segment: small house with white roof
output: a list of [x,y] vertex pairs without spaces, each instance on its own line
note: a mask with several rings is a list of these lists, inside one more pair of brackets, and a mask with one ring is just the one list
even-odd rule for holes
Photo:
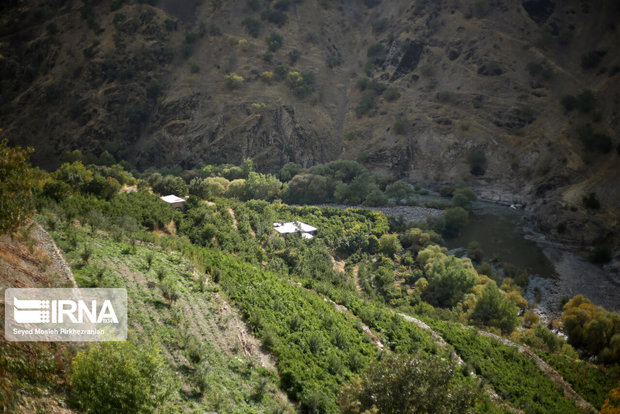
[[279,233],[285,235],[285,234],[300,233],[301,237],[308,240],[313,238],[316,233],[318,229],[312,226],[302,222],[298,221],[291,222],[277,222],[273,223],[274,230]]
[[178,208],[184,206],[185,202],[185,200],[175,195],[169,195],[165,196],[162,196],[161,199],[172,207],[174,208]]

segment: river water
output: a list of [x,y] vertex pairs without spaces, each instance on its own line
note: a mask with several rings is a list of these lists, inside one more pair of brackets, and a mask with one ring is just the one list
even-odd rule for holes
[[589,262],[567,247],[558,246],[546,241],[542,234],[524,234],[524,228],[528,227],[527,220],[522,210],[487,202],[475,202],[469,224],[463,229],[459,237],[447,240],[447,246],[451,249],[468,246],[471,241],[477,241],[480,245],[486,260],[496,258],[501,261],[510,263],[522,269],[526,269],[530,275],[529,285],[524,289],[524,297],[531,303],[536,302],[537,292],[539,296],[537,312],[545,319],[558,318],[561,313],[561,298],[570,298],[581,293],[595,304],[620,313],[620,277],[609,272],[600,267]]
[[[544,235],[529,233],[525,234],[523,230],[529,226],[523,210],[484,201],[477,201],[473,204],[469,223],[458,237],[445,240],[449,249],[467,248],[470,242],[477,241],[480,245],[485,260],[497,259],[500,263],[507,262],[521,269],[526,269],[530,276],[528,286],[524,289],[523,296],[531,303],[537,303],[537,311],[544,320],[551,318],[560,318],[562,297],[570,298],[581,293],[595,304],[620,313],[620,276],[611,273],[585,260],[567,247],[555,245],[545,240]],[[395,208],[375,208],[390,216],[401,217],[407,221],[423,221],[424,217],[440,215],[440,210],[409,206],[403,206]],[[435,195],[425,197],[424,201],[450,201]]]

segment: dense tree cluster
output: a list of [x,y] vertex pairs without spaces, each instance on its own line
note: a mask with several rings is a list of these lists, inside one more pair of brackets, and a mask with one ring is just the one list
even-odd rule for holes
[[346,414],[379,413],[464,413],[473,408],[476,398],[480,396],[480,391],[471,382],[459,382],[451,365],[439,357],[419,354],[409,355],[403,354],[397,355],[391,354],[372,364],[360,378],[343,387],[339,403],[341,412]]
[[601,361],[612,362],[620,362],[620,315],[606,310],[591,303],[588,299],[581,295],[577,295],[568,302],[564,307],[564,311],[562,315],[562,321],[570,343],[578,348],[585,350],[591,355],[597,356]]

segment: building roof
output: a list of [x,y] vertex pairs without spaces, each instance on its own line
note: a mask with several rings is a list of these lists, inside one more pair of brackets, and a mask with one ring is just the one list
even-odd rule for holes
[[283,234],[287,234],[299,232],[302,233],[308,233],[313,232],[318,230],[314,227],[302,222],[298,221],[292,222],[279,222],[273,223],[274,228],[278,233]]
[[179,203],[183,203],[186,201],[185,200],[175,195],[169,195],[165,196],[162,196],[161,199],[165,202],[170,204]]

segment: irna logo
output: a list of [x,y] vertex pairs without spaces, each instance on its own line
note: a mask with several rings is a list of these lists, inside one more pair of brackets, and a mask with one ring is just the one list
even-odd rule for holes
[[117,341],[126,339],[127,331],[127,294],[125,289],[24,289],[10,288],[5,291],[5,338],[10,341]]
[[33,300],[29,299],[21,300],[16,297],[13,299],[14,311],[14,320],[18,323],[65,323],[65,321],[69,321],[73,323],[84,323],[85,321],[93,323],[118,323],[118,319],[110,300],[104,300],[100,307],[95,299],[89,302],[82,300]]

